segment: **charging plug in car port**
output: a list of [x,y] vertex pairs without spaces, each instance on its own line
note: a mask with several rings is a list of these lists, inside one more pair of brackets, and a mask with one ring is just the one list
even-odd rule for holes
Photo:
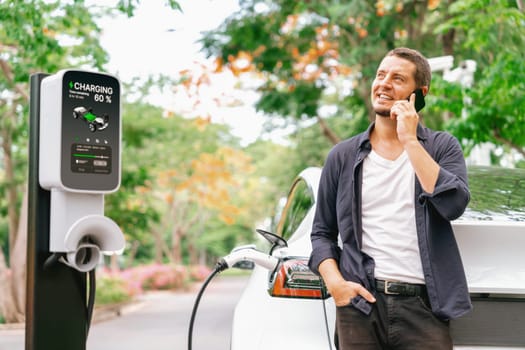
[[318,299],[326,299],[330,296],[321,278],[312,272],[308,266],[308,259],[301,257],[291,257],[281,262],[270,279],[268,292],[273,297],[286,297],[295,298]]

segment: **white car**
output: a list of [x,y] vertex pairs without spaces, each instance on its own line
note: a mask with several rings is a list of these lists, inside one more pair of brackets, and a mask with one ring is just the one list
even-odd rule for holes
[[[469,183],[472,196],[470,204],[463,216],[452,223],[463,261],[474,307],[473,311],[461,318],[451,322],[451,330],[456,350],[466,350],[525,349],[525,170],[484,167],[469,167]],[[324,290],[319,279],[308,269],[307,261],[311,251],[310,235],[321,168],[308,168],[301,172],[292,185],[285,204],[274,228],[275,235],[266,235],[272,242],[270,254],[281,259],[282,263],[273,272],[256,265],[234,312],[231,339],[231,350],[248,350],[293,349],[309,350],[336,349],[333,342],[335,318],[335,306],[333,300]]]

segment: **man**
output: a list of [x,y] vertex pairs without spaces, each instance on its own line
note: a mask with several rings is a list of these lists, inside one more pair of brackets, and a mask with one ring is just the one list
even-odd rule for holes
[[[426,95],[429,89],[431,76],[428,60],[417,51],[406,48],[398,48],[389,52],[379,65],[371,90],[371,100],[376,116],[367,131],[340,143],[333,148],[327,157],[320,180],[318,200],[311,238],[313,248],[309,264],[311,269],[321,275],[336,304],[336,342],[340,350],[379,349],[452,349],[448,320],[465,314],[472,308],[463,267],[450,222],[463,213],[470,199],[464,155],[458,142],[451,134],[433,131],[419,124],[419,117],[415,109],[416,88]],[[338,234],[343,247],[338,246]]]

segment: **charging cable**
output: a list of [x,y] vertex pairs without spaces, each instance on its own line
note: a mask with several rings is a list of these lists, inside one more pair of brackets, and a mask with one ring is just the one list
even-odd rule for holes
[[228,255],[220,259],[215,266],[213,270],[204,282],[199,291],[196,298],[191,315],[188,334],[188,350],[192,350],[192,339],[194,323],[197,309],[204,291],[213,278],[220,273],[220,272],[232,267],[238,262],[243,261],[251,261],[259,265],[272,271],[276,268],[279,263],[279,259],[267,254],[261,252],[255,249],[255,246],[251,245],[236,248]]
[[326,303],[327,296],[325,288],[324,281],[321,276],[319,278],[321,285],[322,302],[323,308],[324,318],[326,331],[327,333],[327,337],[328,341],[329,349],[332,350],[332,344],[329,327],[328,322]]
[[96,291],[96,278],[95,269],[93,269],[88,272],[89,284],[89,289],[87,305],[86,310],[87,308],[87,315],[86,334],[86,338],[88,336],[93,316],[93,312],[94,308]]
[[197,309],[204,291],[213,278],[222,271],[228,268],[227,264],[223,264],[221,259],[216,265],[214,269],[211,273],[206,279],[200,289],[197,295],[196,301],[195,301],[191,315],[188,334],[188,350],[192,350],[192,338],[194,322],[196,314]]

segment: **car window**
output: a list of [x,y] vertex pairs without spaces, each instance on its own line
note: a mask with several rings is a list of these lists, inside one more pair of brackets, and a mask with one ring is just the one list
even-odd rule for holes
[[314,197],[309,187],[304,180],[300,179],[294,183],[288,196],[287,201],[281,214],[277,229],[277,234],[287,240],[291,237],[307,214],[309,210],[314,204]]

